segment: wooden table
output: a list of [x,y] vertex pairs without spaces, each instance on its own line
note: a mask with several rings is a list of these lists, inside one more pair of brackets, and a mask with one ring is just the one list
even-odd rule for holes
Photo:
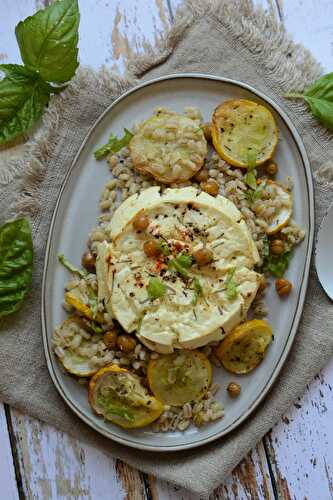
[[[0,403],[0,500],[30,499],[131,500],[197,500],[190,493],[143,474],[118,461],[106,457],[96,449],[86,446],[49,426],[26,416]],[[328,500],[333,498],[333,360],[314,380],[301,399],[294,403],[288,412],[234,471],[225,484],[218,489],[212,499],[289,499]],[[133,52],[143,50],[147,42],[154,43],[161,33],[172,25],[174,13],[181,0],[79,0],[81,13],[80,40],[80,64],[88,64],[96,68],[102,64],[123,70],[126,62]],[[327,71],[333,67],[333,0],[286,0],[284,7],[281,0],[256,0],[265,8],[273,8],[296,40],[311,49]],[[0,0],[1,21],[0,26],[0,62],[21,62],[14,35],[14,27],[19,21],[50,2],[49,0]]]

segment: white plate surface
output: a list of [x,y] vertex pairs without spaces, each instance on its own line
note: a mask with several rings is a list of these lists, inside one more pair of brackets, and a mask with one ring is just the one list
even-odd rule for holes
[[[132,447],[161,451],[170,451],[199,446],[228,433],[245,420],[268,392],[285,360],[295,335],[302,310],[307,284],[314,229],[314,210],[312,178],[305,151],[297,132],[288,118],[273,102],[245,84],[212,76],[211,75],[173,75],[146,83],[121,97],[103,114],[91,130],[83,144],[72,166],[61,191],[52,221],[46,254],[43,287],[42,317],[45,352],[50,374],[60,394],[75,413],[89,425],[107,437]],[[111,178],[106,162],[96,162],[93,153],[96,148],[106,142],[111,131],[121,136],[124,127],[131,128],[133,123],[149,117],[156,106],[164,106],[180,112],[186,106],[199,106],[205,121],[209,121],[213,110],[221,101],[231,98],[247,98],[263,102],[270,107],[277,121],[280,137],[275,157],[279,166],[278,180],[288,175],[292,176],[295,183],[293,192],[294,204],[294,219],[306,232],[305,241],[296,249],[286,276],[293,284],[293,291],[287,300],[279,299],[272,285],[266,295],[270,311],[268,319],[274,329],[274,340],[262,364],[251,374],[239,377],[230,374],[221,369],[215,369],[214,380],[222,385],[217,397],[225,407],[225,417],[200,429],[192,427],[184,432],[154,434],[150,428],[126,431],[104,421],[93,413],[88,403],[86,388],[64,373],[52,352],[51,339],[53,328],[64,320],[65,314],[62,308],[64,282],[68,281],[68,272],[58,263],[57,256],[60,252],[78,265],[90,230],[95,226],[98,213],[99,198],[105,182]],[[229,398],[225,389],[230,380],[241,383],[242,395],[234,401]]]

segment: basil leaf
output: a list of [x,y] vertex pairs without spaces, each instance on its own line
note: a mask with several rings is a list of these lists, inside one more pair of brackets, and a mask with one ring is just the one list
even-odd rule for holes
[[256,151],[253,149],[251,150],[249,150],[247,154],[247,168],[248,172],[250,172],[255,169],[256,165],[257,155]]
[[32,279],[33,255],[33,249],[31,232],[31,228],[28,220],[24,218],[20,218],[9,222],[0,227],[0,318],[16,312],[20,307],[30,287]]
[[30,69],[37,71],[46,82],[64,83],[70,80],[73,76],[78,66],[78,39],[79,13],[77,0],[57,0],[49,6],[33,15],[20,22],[16,27],[15,31],[22,59],[25,65]]
[[244,180],[245,184],[249,186],[252,190],[256,190],[257,186],[256,179],[256,177],[253,172],[249,172],[245,175]]
[[77,274],[79,277],[84,278],[88,275],[87,271],[79,269],[72,264],[71,264],[69,260],[67,260],[63,254],[59,255],[58,254],[58,259],[61,264],[67,269],[74,274]]
[[116,153],[128,145],[133,136],[133,134],[129,130],[125,128],[123,137],[119,139],[112,132],[107,143],[103,146],[98,149],[94,152],[95,158],[98,160],[103,158],[111,153]]
[[154,300],[158,298],[160,298],[164,296],[166,292],[166,288],[165,284],[158,279],[159,278],[151,277],[149,281],[147,288],[147,291],[149,299]]
[[8,142],[28,131],[41,116],[45,107],[49,100],[50,94],[52,90],[50,86],[41,80],[37,73],[34,73],[22,66],[16,65],[0,65],[0,69],[6,73],[5,78],[0,81],[0,145]]
[[298,99],[299,98],[303,99],[309,106],[312,113],[318,120],[329,128],[333,130],[333,73],[330,73],[320,78],[310,87],[303,93],[290,93],[285,95],[286,98]]

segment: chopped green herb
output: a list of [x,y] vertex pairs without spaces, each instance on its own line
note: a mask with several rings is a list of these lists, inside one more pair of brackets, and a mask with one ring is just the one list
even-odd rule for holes
[[94,155],[97,160],[101,159],[111,153],[116,153],[128,145],[133,136],[133,135],[128,129],[124,128],[124,133],[123,137],[119,139],[112,132],[107,143],[95,151]]
[[287,251],[278,256],[269,255],[265,258],[263,268],[265,272],[270,272],[274,277],[281,278],[284,274],[289,264],[291,256],[291,251]]
[[91,310],[93,319],[96,319],[97,313],[98,315],[98,300],[96,295],[94,291],[88,286],[87,289],[87,291],[89,306]]
[[154,300],[158,298],[160,298],[164,296],[166,292],[166,288],[165,284],[155,277],[151,277],[149,281],[147,288],[147,291],[149,299]]
[[97,404],[101,407],[102,407],[105,412],[105,415],[116,415],[121,417],[129,421],[130,422],[134,422],[134,417],[132,413],[127,410],[127,408],[114,405],[107,397],[101,395],[97,399]]
[[187,269],[188,269],[192,266],[193,262],[193,260],[192,256],[184,254],[182,254],[178,256],[177,255],[176,259],[179,264],[183,267]]
[[269,255],[270,248],[269,245],[269,240],[266,234],[263,239],[263,249],[262,254],[264,257],[268,257]]
[[248,172],[250,172],[255,169],[256,166],[257,154],[255,150],[249,150],[247,156],[247,168]]
[[98,334],[102,334],[104,331],[102,327],[97,324],[97,323],[93,321],[85,320],[86,325],[95,333]]
[[188,278],[189,276],[188,272],[185,267],[182,266],[177,259],[178,258],[173,258],[175,259],[171,259],[168,263],[168,267],[169,269],[177,271],[183,278]]
[[171,253],[167,243],[165,241],[161,241],[159,245],[159,248],[161,252],[164,256],[169,256],[170,254]]
[[74,274],[76,274],[82,278],[84,278],[88,275],[87,271],[76,268],[75,266],[71,264],[69,260],[67,260],[63,254],[59,255],[58,254],[58,259],[61,264],[71,272]]
[[244,178],[244,180],[245,184],[249,186],[252,190],[256,190],[257,188],[256,176],[255,175],[253,172],[247,172],[247,173]]
[[261,199],[263,190],[265,189],[267,183],[261,182],[258,187],[254,190],[247,190],[247,192],[245,194],[246,198],[251,204],[260,199]]
[[233,268],[228,272],[227,277],[224,284],[225,284],[225,288],[228,299],[232,300],[236,298],[238,293],[237,288],[238,286],[233,279],[233,278],[236,268]]
[[192,305],[196,305],[197,301],[198,301],[198,297],[203,295],[203,289],[198,278],[196,276],[193,281],[193,289],[195,293],[195,294],[191,302]]

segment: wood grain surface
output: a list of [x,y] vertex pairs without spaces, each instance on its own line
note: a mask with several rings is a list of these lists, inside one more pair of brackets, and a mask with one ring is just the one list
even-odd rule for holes
[[[120,461],[112,460],[99,451],[77,441],[47,425],[0,404],[0,500],[24,499],[51,500],[66,499],[97,500],[199,500],[186,491],[134,470]],[[295,403],[282,419],[233,472],[228,481],[214,492],[210,500],[258,500],[265,499],[328,500],[333,498],[333,391],[333,362],[315,378],[301,399]],[[80,37],[80,64],[98,68],[103,64],[123,71],[127,60],[135,53],[156,42],[166,28],[170,28],[176,8],[182,4],[182,0],[79,0],[81,14]],[[295,39],[310,49],[328,71],[333,66],[333,0],[269,0],[265,1],[257,0],[266,9],[272,8]],[[6,17],[0,16],[0,62],[21,62],[13,30],[17,22],[47,4],[50,0],[0,0],[1,13],[6,13]]]

